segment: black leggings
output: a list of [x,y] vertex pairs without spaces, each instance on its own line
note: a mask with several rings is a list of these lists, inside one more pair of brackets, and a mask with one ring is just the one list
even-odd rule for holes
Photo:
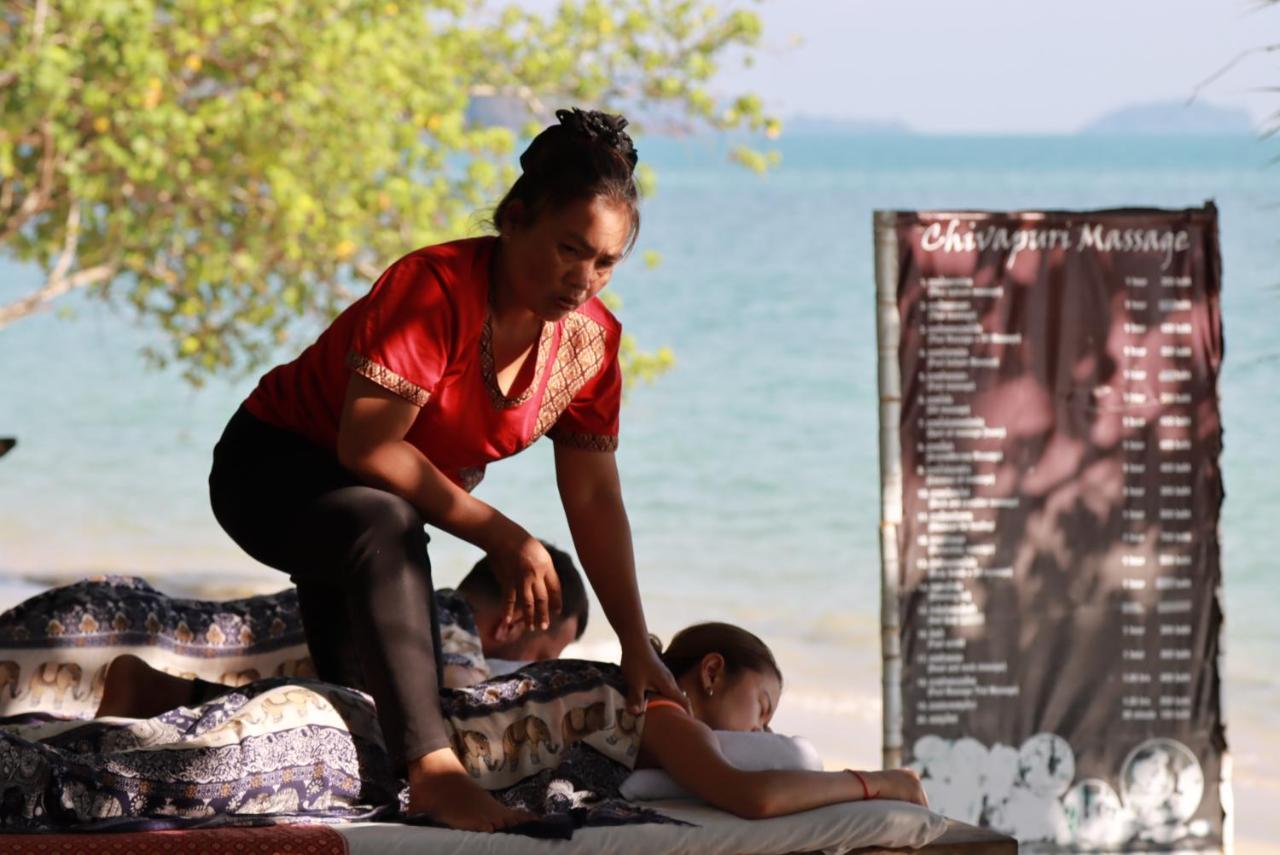
[[373,697],[391,760],[399,765],[450,744],[438,700],[441,675],[440,642],[423,519],[413,504],[394,493],[362,483],[337,460],[336,455],[294,432],[266,423],[241,406],[232,417],[214,448],[209,484],[212,513],[231,538],[256,560],[288,574],[297,587],[307,643],[319,678],[366,691]]

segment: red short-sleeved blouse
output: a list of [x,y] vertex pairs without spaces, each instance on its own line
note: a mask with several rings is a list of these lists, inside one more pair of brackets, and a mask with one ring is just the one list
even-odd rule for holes
[[420,414],[405,437],[454,482],[470,491],[482,478],[486,464],[518,453],[545,433],[558,443],[611,452],[617,445],[622,380],[618,359],[621,325],[596,297],[557,323],[544,323],[537,346],[535,376],[524,392],[509,399],[498,388],[491,348],[488,303],[490,253],[496,239],[488,235],[421,248],[390,265],[367,294],[348,307],[297,359],[269,370],[243,404],[262,420],[297,432],[336,453],[337,430],[348,379],[353,370],[421,407]]

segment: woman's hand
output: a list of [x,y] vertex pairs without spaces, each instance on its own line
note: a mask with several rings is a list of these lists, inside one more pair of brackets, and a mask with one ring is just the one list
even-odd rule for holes
[[861,773],[867,780],[868,786],[875,798],[908,802],[928,807],[928,801],[918,774],[913,770],[906,767],[892,770]]
[[642,642],[637,642],[630,646],[624,646],[621,661],[621,667],[627,686],[627,707],[632,714],[638,715],[644,711],[645,695],[649,690],[681,704],[688,712],[689,701],[646,637]]
[[526,532],[509,539],[505,544],[493,547],[487,553],[494,573],[502,587],[505,610],[502,623],[510,625],[522,614],[526,628],[548,630],[552,619],[560,614],[562,604],[559,579],[550,556],[541,543]]

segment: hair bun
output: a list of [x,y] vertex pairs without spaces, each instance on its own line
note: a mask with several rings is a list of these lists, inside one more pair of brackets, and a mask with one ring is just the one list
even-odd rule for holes
[[556,110],[555,115],[562,125],[592,141],[602,141],[623,156],[634,171],[638,157],[631,138],[624,130],[629,121],[623,116],[609,114],[596,110],[586,111],[576,108]]
[[557,109],[555,114],[560,124],[548,127],[536,137],[520,158],[521,168],[527,172],[531,171],[547,158],[550,149],[559,148],[551,139],[558,136],[562,139],[569,136],[592,143],[601,143],[621,155],[632,172],[639,159],[632,140],[623,129],[629,124],[625,117],[594,110],[584,111],[578,108]]

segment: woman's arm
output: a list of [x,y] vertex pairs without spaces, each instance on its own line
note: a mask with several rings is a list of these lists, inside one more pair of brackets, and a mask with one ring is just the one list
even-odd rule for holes
[[[799,770],[744,771],[733,766],[724,756],[713,731],[700,721],[669,707],[656,707],[646,713],[640,755],[667,771],[679,785],[710,804],[746,819],[756,819],[785,815],[836,803],[862,800],[866,794],[858,777],[845,771],[832,772]],[[861,773],[872,797],[905,801],[928,806],[917,776],[909,770]]]
[[556,443],[555,454],[557,486],[578,557],[609,621],[624,647],[641,644],[648,646],[648,633],[636,580],[631,530],[622,497],[614,453],[578,449]]
[[583,568],[622,646],[622,668],[628,683],[628,706],[635,715],[642,712],[645,692],[651,690],[682,704],[687,702],[671,674],[662,663],[650,643],[637,583],[630,525],[622,499],[620,481],[613,452],[577,449],[556,443],[555,452],[557,483],[576,551]]
[[350,375],[338,430],[337,455],[340,463],[364,482],[399,495],[414,505],[425,521],[479,547],[495,559],[495,571],[501,581],[512,581],[509,599],[518,599],[528,626],[545,626],[560,609],[560,591],[554,567],[544,548],[528,532],[489,505],[454,484],[417,448],[403,439],[419,415],[420,407],[354,372]]
[[353,371],[350,375],[338,430],[337,455],[340,463],[366,482],[394,493],[411,502],[426,521],[484,549],[504,533],[510,522],[489,505],[471,496],[452,482],[419,450],[404,438],[420,413],[420,407]]

